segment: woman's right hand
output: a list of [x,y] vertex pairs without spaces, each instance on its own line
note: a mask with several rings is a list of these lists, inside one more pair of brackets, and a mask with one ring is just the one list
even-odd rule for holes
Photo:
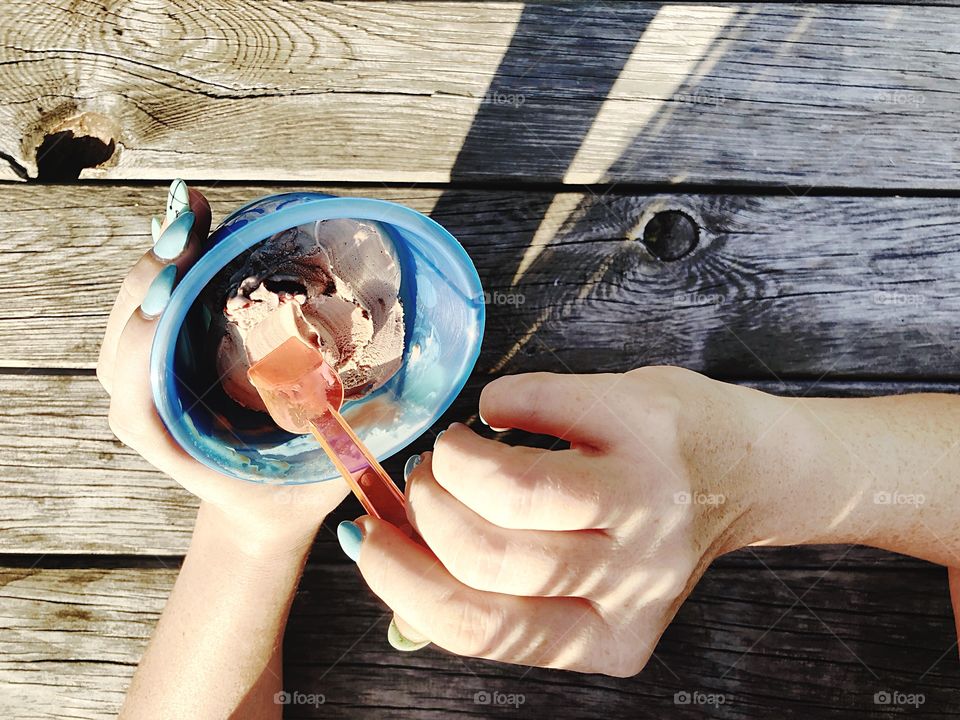
[[[493,428],[515,428],[570,440],[570,450],[546,450],[511,446],[481,437],[462,424],[452,425],[410,474],[407,487],[409,517],[428,545],[428,550],[379,520],[366,516],[356,521],[360,542],[351,549],[368,584],[405,622],[409,643],[427,639],[456,653],[525,664],[627,676],[644,668],[657,640],[710,562],[718,555],[744,546],[835,543],[871,545],[950,566],[960,561],[960,538],[955,519],[960,510],[960,455],[960,397],[934,394],[855,399],[780,397],[712,380],[680,368],[650,367],[619,375],[523,375],[497,379],[482,391],[479,414]],[[955,572],[950,578],[955,598],[960,592]]]
[[[400,628],[411,643],[426,639],[456,653],[526,664],[626,676],[638,672],[647,662],[661,634],[710,562],[718,555],[761,539],[757,503],[763,474],[786,471],[766,464],[789,449],[798,462],[813,455],[817,434],[788,420],[767,438],[765,432],[788,407],[784,399],[722,383],[679,368],[646,368],[621,375],[554,375],[542,373],[501,378],[483,389],[480,414],[492,428],[515,428],[569,440],[571,449],[549,450],[510,446],[480,436],[461,424],[452,425],[408,475],[408,515],[430,549],[417,544],[386,523],[370,517],[360,517],[359,567],[369,586],[405,621]],[[792,436],[792,448],[781,443],[786,434]]]

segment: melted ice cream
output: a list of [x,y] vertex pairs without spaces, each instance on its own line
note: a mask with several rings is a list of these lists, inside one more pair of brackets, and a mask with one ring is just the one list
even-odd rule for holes
[[399,300],[400,270],[390,244],[375,224],[351,220],[331,220],[293,228],[273,236],[225,268],[214,282],[211,302],[219,302],[212,331],[220,334],[216,356],[216,370],[225,391],[238,403],[254,410],[266,411],[261,398],[247,378],[247,368],[260,357],[252,356],[247,340],[251,330],[282,303],[298,303],[308,327],[300,328],[300,335],[314,342],[341,377],[346,399],[359,399],[386,383],[400,367],[403,350],[404,326],[403,309]]

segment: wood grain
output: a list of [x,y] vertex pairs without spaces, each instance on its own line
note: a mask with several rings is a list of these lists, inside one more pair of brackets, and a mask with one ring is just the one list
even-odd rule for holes
[[[5,398],[0,411],[0,553],[99,554],[178,556],[186,552],[197,504],[195,498],[114,438],[107,423],[108,400],[94,377],[66,375],[0,375],[0,397]],[[809,382],[751,384],[776,394],[854,396],[915,392],[960,392],[958,383],[817,383]],[[476,375],[434,429],[384,464],[393,477],[401,477],[402,466],[408,455],[430,449],[436,433],[453,421],[464,421],[489,436],[493,435],[477,422],[476,411],[479,393],[488,378]],[[337,522],[363,514],[359,504],[351,497],[328,521],[322,540],[331,540]],[[326,561],[341,561],[340,549],[334,544],[318,542],[318,557]],[[507,442],[543,444],[545,439],[517,433],[503,435]],[[874,561],[891,556],[866,550],[857,561]],[[838,554],[830,551],[818,559],[826,564],[832,563]]]
[[[106,4],[90,0],[37,3],[9,0],[0,6],[0,149],[5,178],[37,175],[37,147],[73,117],[109,127],[117,149],[103,167],[84,171],[84,177],[122,179],[192,178],[404,182],[517,179],[575,183],[618,182],[956,189],[960,165],[955,129],[960,123],[959,8],[899,5],[604,3],[335,2],[233,1]],[[50,153],[48,161],[82,151],[69,141]]]
[[[960,315],[960,198],[663,195],[568,193],[338,186],[319,188],[337,194],[379,196],[428,212],[453,232],[469,251],[491,300],[479,372],[562,371],[617,371],[643,364],[677,364],[723,376],[747,378],[767,377],[960,378],[957,320]],[[0,278],[0,367],[93,368],[106,318],[124,273],[149,246],[147,217],[163,205],[164,190],[149,186],[6,186],[0,186],[0,262],[6,270]],[[692,253],[672,263],[659,260],[638,240],[650,217],[664,209],[681,209],[699,224],[699,243]],[[246,201],[286,186],[206,187],[218,217]]]
[[[415,654],[396,654],[384,640],[389,616],[362,583],[353,565],[309,565],[295,601],[285,642],[285,684],[287,691],[324,696],[323,705],[288,706],[286,717],[354,718],[359,716],[393,718],[497,717],[521,712],[536,717],[577,718],[652,718],[747,717],[824,718],[873,717],[889,708],[875,706],[873,694],[884,690],[924,694],[924,704],[910,711],[911,717],[940,718],[952,715],[960,692],[960,675],[945,576],[940,568],[893,569],[769,570],[757,561],[751,567],[710,568],[659,644],[656,656],[638,677],[618,679],[527,668],[474,659],[458,659],[433,646]],[[0,710],[4,716],[32,720],[68,717],[87,720],[112,717],[175,578],[176,566],[124,567],[114,560],[95,567],[0,567]],[[483,706],[473,702],[476,692],[523,694],[521,708]],[[675,693],[719,693],[725,702],[717,707],[674,704]]]

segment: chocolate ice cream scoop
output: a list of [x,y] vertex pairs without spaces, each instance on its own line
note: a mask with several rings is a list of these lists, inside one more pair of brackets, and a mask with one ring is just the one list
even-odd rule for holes
[[261,411],[268,409],[246,375],[249,366],[259,358],[251,357],[248,338],[253,329],[283,303],[297,303],[306,324],[301,335],[310,339],[341,378],[346,399],[359,399],[386,383],[400,367],[404,346],[404,311],[398,297],[401,271],[388,239],[377,224],[343,219],[290,228],[268,239],[226,267],[214,281],[206,299],[214,319],[211,331],[220,336],[216,343],[216,371],[227,394],[242,406]]

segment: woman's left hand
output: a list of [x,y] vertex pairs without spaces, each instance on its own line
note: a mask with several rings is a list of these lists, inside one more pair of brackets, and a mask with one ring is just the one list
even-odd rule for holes
[[285,487],[248,483],[220,473],[193,459],[169,434],[155,409],[149,377],[149,357],[158,320],[175,286],[205,249],[211,218],[210,206],[202,194],[177,180],[171,187],[164,221],[154,220],[154,246],[138,260],[123,282],[109,318],[97,366],[97,377],[111,397],[109,419],[114,435],[207,504],[208,514],[232,540],[252,554],[309,543],[327,514],[343,500],[349,490],[342,479],[308,485]]

